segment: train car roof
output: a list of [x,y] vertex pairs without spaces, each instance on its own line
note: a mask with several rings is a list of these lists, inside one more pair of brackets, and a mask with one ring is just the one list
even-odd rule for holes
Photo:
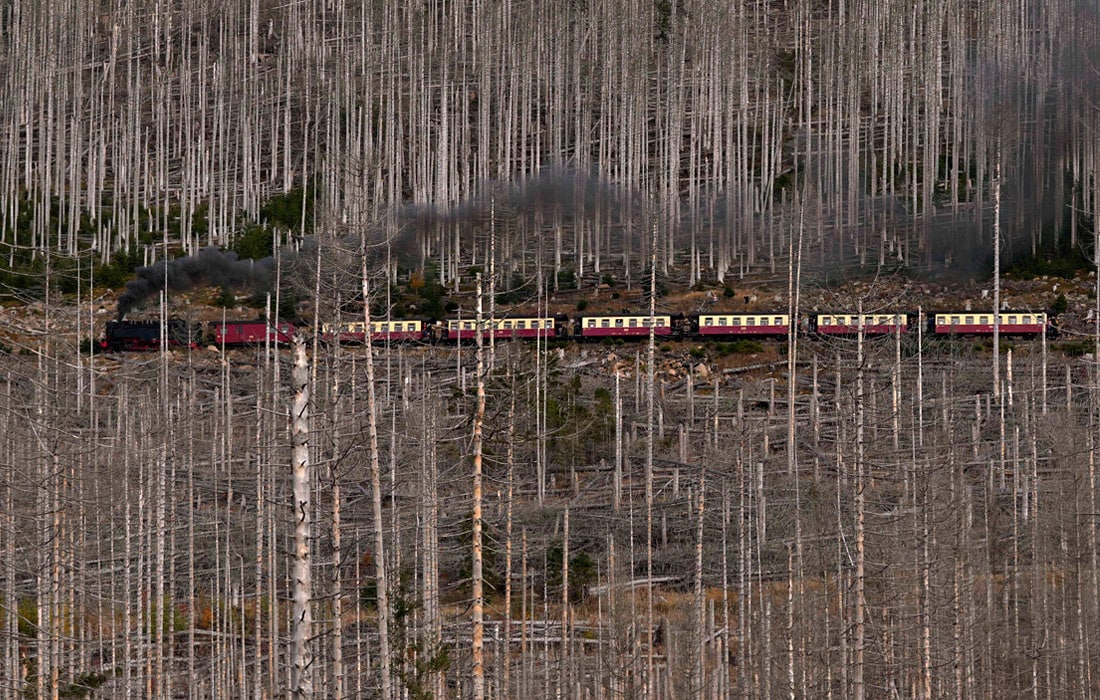
[[[643,314],[606,314],[596,315],[592,314],[579,316],[578,320],[588,319],[609,318],[650,318],[650,314],[647,313]],[[653,318],[670,318],[676,314],[664,313],[653,314]]]

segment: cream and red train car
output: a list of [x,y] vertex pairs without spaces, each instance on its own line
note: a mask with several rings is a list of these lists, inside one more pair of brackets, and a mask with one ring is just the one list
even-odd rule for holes
[[[495,319],[482,318],[482,339],[494,338],[495,340],[553,338],[558,335],[558,321],[553,317],[510,317]],[[478,327],[476,319],[448,319],[443,322],[443,340],[458,342],[476,340]]]
[[[994,314],[969,311],[960,311],[956,312],[937,312],[931,317],[930,326],[931,332],[938,335],[992,335],[994,331]],[[1048,331],[1048,315],[1041,312],[1019,311],[1006,311],[999,314],[999,332],[1005,335],[1036,336]]]
[[829,313],[817,314],[811,317],[812,328],[816,333],[824,335],[855,335],[862,331],[866,335],[882,335],[908,332],[911,324],[911,318],[908,313],[868,313],[864,314],[848,313]]
[[[647,315],[614,315],[610,316],[582,316],[577,319],[574,329],[574,337],[587,338],[641,337],[649,335],[651,317]],[[659,315],[653,316],[653,323],[654,335],[660,337],[671,336],[674,332],[672,315]]]
[[[425,338],[425,325],[422,320],[410,319],[370,321],[370,338],[372,343],[401,342],[419,341]],[[349,343],[364,343],[366,339],[366,322],[360,321],[356,322],[326,323],[321,328],[322,338],[328,342]]]
[[790,329],[790,316],[786,314],[700,314],[691,318],[691,332],[703,338],[713,338],[755,336],[786,336]]

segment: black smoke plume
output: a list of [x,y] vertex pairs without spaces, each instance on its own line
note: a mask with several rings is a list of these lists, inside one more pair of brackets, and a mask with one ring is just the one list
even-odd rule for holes
[[515,183],[496,181],[485,183],[475,196],[450,206],[440,206],[428,204],[405,204],[397,210],[396,219],[398,231],[393,243],[395,250],[410,258],[415,256],[416,243],[421,237],[441,231],[457,230],[464,232],[487,230],[493,215],[503,230],[520,223],[531,224],[540,220],[548,223],[553,221],[567,226],[580,220],[603,221],[624,236],[632,228],[646,228],[645,222],[651,214],[647,201],[639,192],[612,182],[596,174],[568,168],[547,168]]
[[138,268],[135,272],[135,278],[126,284],[126,289],[118,299],[117,314],[119,321],[133,308],[164,289],[179,291],[187,290],[202,284],[229,288],[258,287],[269,284],[275,269],[275,258],[270,257],[257,260],[239,259],[236,253],[220,250],[214,247],[207,247],[192,255],[176,259],[159,261],[152,265]]
[[[410,262],[415,261],[419,238],[441,231],[454,230],[469,232],[487,229],[494,213],[502,228],[540,220],[568,225],[579,220],[602,220],[623,235],[642,224],[650,214],[644,198],[638,193],[595,175],[568,169],[547,169],[517,183],[494,181],[485,184],[475,196],[450,206],[423,204],[404,204],[395,209],[396,231],[391,241],[394,253]],[[190,256],[157,262],[150,266],[138,268],[118,301],[118,316],[120,320],[135,307],[164,289],[183,291],[202,285],[256,289],[270,286],[277,264],[300,260],[300,253],[316,250],[319,241],[306,237],[300,241],[301,250],[282,249],[278,258],[269,257],[258,260],[239,259],[236,253],[209,246]],[[364,224],[368,241],[373,243],[392,235],[384,220]],[[342,252],[361,249],[361,232],[351,231],[334,242]],[[329,264],[346,265],[351,261],[345,254]],[[377,248],[368,245],[367,254],[381,254]],[[347,269],[352,276],[357,273],[358,263]]]

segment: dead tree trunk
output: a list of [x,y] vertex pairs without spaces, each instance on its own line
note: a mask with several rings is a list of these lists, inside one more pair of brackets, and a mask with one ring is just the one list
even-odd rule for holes
[[312,636],[310,550],[310,510],[309,409],[309,366],[303,338],[299,335],[294,338],[294,366],[292,374],[292,384],[295,393],[291,410],[292,454],[292,470],[295,526],[294,537],[294,557],[292,577],[293,597],[292,622],[293,636],[291,690],[292,697],[306,699],[314,697],[311,677],[312,655],[310,640]]
[[484,626],[483,619],[484,611],[482,533],[482,428],[485,412],[485,389],[483,373],[483,331],[481,278],[478,274],[477,283],[476,353],[477,375],[477,406],[473,429],[472,524],[472,593],[473,599],[472,622],[472,675],[474,700],[483,700],[485,691],[483,648]]
[[377,426],[377,410],[371,330],[369,281],[366,264],[367,252],[364,245],[361,273],[361,285],[364,302],[364,320],[366,351],[367,414],[369,446],[370,474],[372,489],[372,511],[374,532],[375,562],[378,620],[381,700],[392,699],[391,686],[391,667],[389,637],[389,621],[388,586],[386,571],[380,468]]

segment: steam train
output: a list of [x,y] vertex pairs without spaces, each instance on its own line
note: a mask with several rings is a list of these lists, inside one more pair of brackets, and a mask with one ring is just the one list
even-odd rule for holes
[[[148,351],[168,347],[182,348],[203,345],[234,347],[289,343],[296,331],[310,332],[313,326],[283,321],[271,325],[263,321],[229,321],[201,324],[173,318],[163,323],[156,321],[109,321],[99,347],[106,351]],[[509,340],[565,340],[640,339],[649,337],[651,318],[648,314],[582,315],[575,318],[562,314],[551,316],[512,316],[481,320],[482,339]],[[721,340],[786,337],[791,332],[791,316],[777,312],[751,313],[722,313],[658,314],[653,317],[653,334],[660,339]],[[869,313],[835,312],[806,314],[796,317],[796,331],[807,336],[877,336],[916,333],[919,314],[908,312]],[[369,335],[372,343],[396,343],[453,344],[476,341],[479,327],[475,318],[449,318],[436,320],[410,319],[370,321]],[[994,314],[970,311],[935,311],[926,316],[926,332],[934,336],[993,335]],[[1047,313],[1019,310],[999,313],[1000,334],[1007,336],[1036,337],[1056,331]],[[366,322],[323,323],[320,328],[320,340],[327,343],[365,343],[368,331]]]

